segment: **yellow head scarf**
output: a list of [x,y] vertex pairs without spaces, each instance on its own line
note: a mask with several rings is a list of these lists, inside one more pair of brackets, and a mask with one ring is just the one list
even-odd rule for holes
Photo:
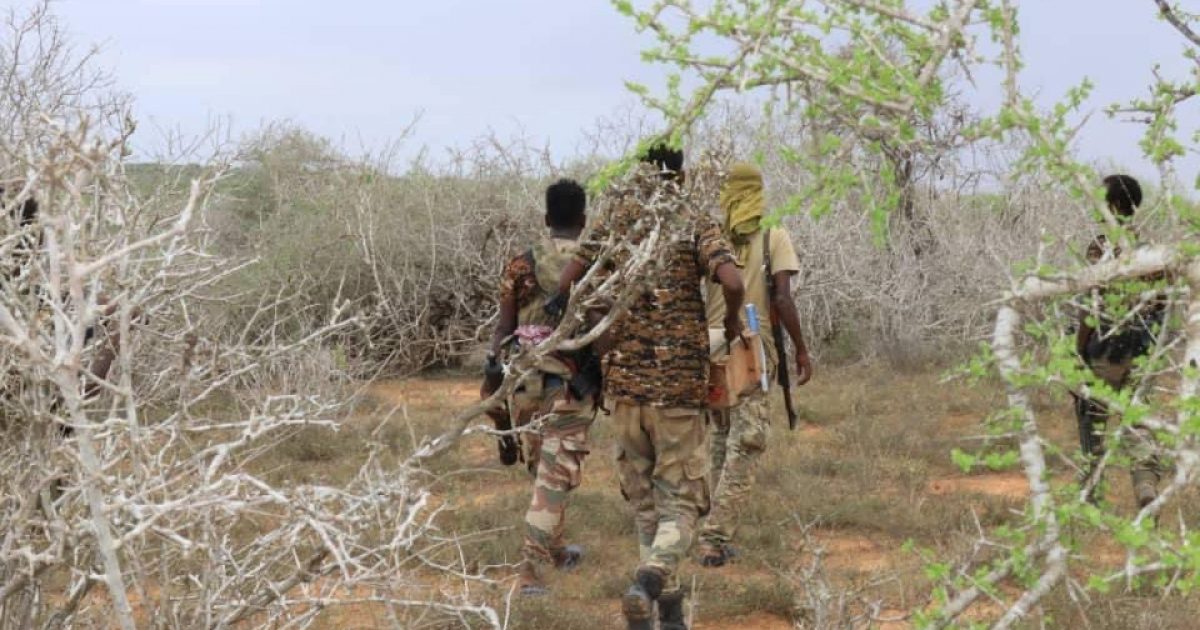
[[739,247],[745,245],[747,237],[757,232],[764,212],[763,180],[761,171],[755,165],[747,163],[738,163],[733,165],[720,194],[720,205],[725,216],[724,229],[727,236]]

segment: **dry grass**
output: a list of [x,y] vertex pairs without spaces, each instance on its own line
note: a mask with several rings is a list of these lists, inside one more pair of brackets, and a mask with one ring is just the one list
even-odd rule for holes
[[[798,606],[805,586],[791,577],[820,547],[829,583],[837,588],[857,588],[891,614],[927,604],[927,586],[920,558],[901,549],[906,540],[950,558],[974,541],[976,520],[986,526],[1005,522],[1021,507],[1026,486],[1015,472],[964,474],[949,461],[950,448],[974,449],[982,417],[1000,403],[998,389],[943,382],[936,371],[905,373],[879,367],[826,368],[796,396],[805,423],[797,432],[787,432],[781,409],[759,477],[758,501],[748,507],[739,535],[740,559],[721,570],[702,570],[692,562],[684,567],[684,580],[696,590],[695,628],[784,628],[811,622],[812,614]],[[513,600],[510,622],[512,628],[620,628],[618,599],[636,562],[631,513],[617,491],[610,429],[601,417],[593,431],[593,455],[588,459],[583,486],[572,496],[568,517],[568,538],[587,547],[586,564],[575,574],[551,574],[552,597],[529,601]],[[306,431],[293,436],[264,462],[281,474],[298,474],[332,481],[354,469],[355,444],[372,436],[388,441],[397,453],[407,450],[415,437],[433,432],[447,412],[473,401],[476,384],[469,378],[447,376],[373,386],[355,421],[335,435]],[[470,436],[430,471],[448,508],[441,527],[462,536],[462,550],[475,566],[492,567],[494,577],[507,577],[518,556],[530,477],[521,467],[503,468],[497,463],[491,438]],[[1093,603],[1086,614],[1093,628],[1182,627],[1200,607],[1190,600],[1123,594]],[[1067,448],[1074,443],[1074,427],[1068,400],[1046,394],[1037,401],[1051,439]],[[321,627],[369,627],[372,619],[386,624],[382,611],[358,605],[350,611],[331,608]],[[1062,593],[1046,603],[1045,615],[1057,625],[1081,624],[1081,609]],[[1128,500],[1124,479],[1114,476],[1112,499],[1119,505]],[[502,607],[507,592],[499,588],[486,596]],[[1097,555],[1103,563],[1121,562],[1115,551]],[[988,611],[979,609],[971,616],[982,618]],[[904,623],[887,623],[883,627],[906,627]],[[380,419],[390,417],[379,431]]]

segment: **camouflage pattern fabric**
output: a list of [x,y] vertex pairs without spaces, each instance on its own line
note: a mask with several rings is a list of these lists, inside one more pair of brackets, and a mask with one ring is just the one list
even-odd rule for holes
[[523,253],[509,260],[502,273],[500,284],[500,296],[502,301],[512,296],[519,309],[530,301],[532,297],[538,290],[533,261]]
[[[1083,350],[1083,360],[1097,377],[1117,391],[1131,385],[1134,359],[1146,354],[1154,347],[1156,330],[1160,330],[1166,314],[1167,298],[1161,293],[1131,319],[1118,323],[1103,309],[1108,291],[1095,289],[1090,296],[1091,312],[1095,314],[1099,324]],[[1105,450],[1104,438],[1112,414],[1104,404],[1096,400],[1080,399],[1075,409],[1082,444],[1090,445],[1090,452],[1084,453],[1092,463],[1104,456]],[[1157,480],[1165,470],[1155,454],[1155,439],[1151,430],[1135,424],[1132,436],[1123,443],[1126,453],[1132,461],[1131,474],[1137,495],[1139,480]],[[1086,259],[1091,263],[1101,262],[1110,254],[1115,257],[1121,253],[1121,247],[1110,247],[1105,236],[1098,236],[1089,246]],[[1147,282],[1158,282],[1167,277],[1160,272],[1138,278]]]
[[[1130,437],[1123,443],[1125,452],[1131,460],[1131,476],[1136,479],[1146,472],[1156,478],[1162,476],[1163,468],[1155,453],[1155,439],[1151,430],[1136,424]],[[1104,404],[1094,400],[1084,399],[1075,408],[1080,431],[1091,430],[1091,453],[1085,453],[1093,463],[1105,454],[1105,437],[1109,420],[1112,414]],[[1087,359],[1087,364],[1096,376],[1114,389],[1122,389],[1129,385],[1133,367],[1133,356],[1124,356],[1118,362],[1103,356]]]
[[564,547],[565,516],[568,494],[580,484],[584,457],[589,453],[587,439],[594,415],[580,402],[565,403],[562,386],[546,390],[543,409],[533,417],[531,421],[542,424],[536,435],[526,436],[525,443],[537,446],[527,451],[528,463],[535,476],[532,498],[525,516],[525,534],[522,552],[523,562],[520,570],[523,581],[529,584],[540,582],[542,567],[557,564]]
[[[545,407],[545,402],[542,397],[543,392],[540,385],[544,380],[544,376],[536,375],[528,379],[539,384],[537,388],[529,387],[520,387],[510,396],[508,408],[510,412],[514,428],[526,427],[533,419]],[[541,449],[541,432],[537,431],[520,433],[520,439],[523,460],[530,474],[536,475]]]
[[557,280],[566,264],[572,257],[577,247],[577,242],[569,239],[545,238],[538,242],[528,251],[511,259],[503,270],[500,283],[500,299],[513,298],[519,312],[518,325],[550,324],[549,318],[544,312],[542,307],[547,298],[557,289]]
[[622,493],[634,508],[641,566],[657,569],[668,582],[677,581],[676,570],[691,546],[697,518],[708,511],[709,499],[705,477],[708,470],[708,458],[705,449],[706,426],[703,412],[698,409],[658,407],[617,402],[610,413],[618,445],[617,463]]
[[[627,314],[610,329],[615,345],[605,358],[605,394],[607,400],[659,407],[701,409],[706,405],[709,351],[705,309],[701,286],[705,278],[715,278],[716,268],[725,263],[736,263],[729,245],[721,235],[720,227],[713,218],[701,209],[690,207],[673,183],[662,181],[644,167],[633,176],[633,184],[616,192],[607,207],[608,213],[580,245],[577,258],[588,267],[598,258],[607,240],[613,235],[635,244],[641,242],[651,221],[641,221],[649,211],[670,214],[674,223],[682,216],[688,226],[682,239],[669,245],[666,264],[659,276],[645,278],[646,288]],[[619,266],[629,253],[621,251],[612,263]]]
[[757,462],[766,448],[770,423],[770,408],[768,396],[760,392],[742,400],[737,406],[726,410],[708,412],[713,427],[710,445],[711,477],[710,486],[713,490],[713,506],[701,529],[700,538],[704,546],[717,549],[730,542],[735,534],[738,516],[751,494]]
[[[548,286],[556,286],[558,276],[575,251],[577,244],[575,240],[547,237],[540,240],[526,252],[514,257],[505,265],[500,282],[500,302],[512,298],[518,309],[518,328],[544,324],[547,319],[541,307],[549,293]],[[515,427],[526,426],[535,415],[547,413],[547,405],[560,393],[547,391],[543,384],[546,378],[545,374],[535,373],[523,381],[508,399],[508,407]],[[536,475],[541,449],[541,434],[534,432],[521,435],[523,458],[530,473]],[[564,365],[549,358],[537,367],[551,368],[550,372],[561,375],[569,373]]]
[[[1160,294],[1146,304],[1132,317],[1117,323],[1105,307],[1110,291],[1105,289],[1094,289],[1090,296],[1090,311],[1096,316],[1098,327],[1085,350],[1085,360],[1090,362],[1097,357],[1104,357],[1109,363],[1120,363],[1126,359],[1146,354],[1154,346],[1154,331],[1161,328],[1165,315],[1168,302],[1166,294]],[[1092,264],[1105,260],[1108,252],[1107,238],[1101,235],[1090,244],[1087,253],[1087,260]],[[1164,272],[1158,272],[1138,277],[1141,282],[1158,282],[1168,278]],[[1134,295],[1126,297],[1125,309],[1132,309],[1141,298]],[[1111,254],[1116,257],[1121,254],[1121,247],[1112,247]]]
[[[565,515],[568,494],[580,484],[583,461],[588,452],[587,435],[594,415],[579,401],[567,401],[562,376],[566,374],[564,365],[556,364],[552,373],[538,372],[522,382],[508,402],[515,426],[521,427],[534,423],[539,429],[522,434],[523,453],[528,470],[535,476],[530,505],[525,515],[525,533],[519,572],[523,586],[540,584],[543,566],[557,564],[564,548]],[[501,299],[513,298],[518,310],[518,324],[523,327],[549,323],[541,305],[557,285],[558,276],[575,251],[576,242],[568,239],[545,238],[528,251],[510,260],[503,272],[500,284]]]
[[568,493],[580,485],[583,462],[589,452],[587,440],[591,421],[576,415],[566,415],[548,419],[549,425],[542,429],[532,501],[525,517],[526,529],[524,548],[524,558],[541,564],[554,563],[564,547],[563,537]]

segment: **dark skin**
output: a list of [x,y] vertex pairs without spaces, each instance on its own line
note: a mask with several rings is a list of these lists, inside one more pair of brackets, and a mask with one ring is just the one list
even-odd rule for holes
[[745,293],[744,286],[740,271],[734,263],[726,262],[717,267],[716,272],[717,281],[721,286],[726,305],[726,311],[724,319],[724,333],[726,341],[730,342],[742,335],[742,323],[739,314],[743,304]]
[[791,297],[790,281],[793,272],[781,271],[774,274],[774,281],[776,289],[771,306],[774,314],[792,341],[795,351],[796,370],[795,379],[795,385],[800,386],[808,383],[813,374],[812,364],[803,337],[798,311]]
[[[117,309],[117,305],[109,303],[106,297],[101,296],[98,301],[100,308],[102,321],[95,326],[98,330],[101,344],[94,354],[89,370],[96,378],[102,380],[107,379],[118,352],[121,347],[121,336],[116,322],[110,319]],[[85,399],[90,399],[99,393],[100,385],[94,381],[89,381],[85,386]],[[140,310],[135,309],[133,315],[135,319],[140,315]]]

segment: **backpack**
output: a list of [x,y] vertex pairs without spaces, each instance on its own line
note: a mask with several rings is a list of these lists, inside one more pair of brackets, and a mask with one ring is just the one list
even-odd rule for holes
[[543,305],[557,290],[558,282],[563,270],[574,254],[574,247],[569,248],[559,247],[553,241],[544,240],[520,255],[530,267],[536,281],[535,291],[530,294],[526,304],[520,305],[518,311],[518,326],[537,325],[552,326],[555,322],[544,312]]

